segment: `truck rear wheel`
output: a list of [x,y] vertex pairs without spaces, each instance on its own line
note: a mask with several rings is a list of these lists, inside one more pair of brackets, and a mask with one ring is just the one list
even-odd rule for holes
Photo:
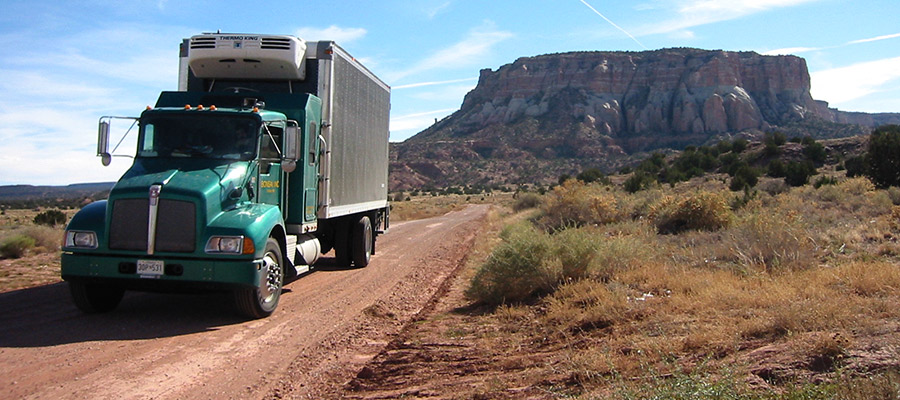
[[373,244],[373,232],[371,220],[368,216],[361,216],[351,227],[351,255],[353,263],[357,268],[361,268],[365,267],[369,264],[372,252]]
[[69,282],[69,286],[72,297],[75,304],[80,310],[86,313],[102,313],[111,311],[115,309],[121,301],[124,295],[125,289],[102,285],[90,284],[79,282]]
[[256,288],[238,289],[234,292],[235,305],[238,312],[242,315],[254,319],[267,317],[272,314],[278,305],[284,280],[284,266],[281,248],[277,240],[269,238],[266,244],[262,267],[263,274]]

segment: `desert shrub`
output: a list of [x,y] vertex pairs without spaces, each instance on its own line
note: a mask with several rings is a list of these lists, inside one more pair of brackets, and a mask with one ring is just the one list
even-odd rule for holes
[[732,142],[732,152],[736,153],[740,153],[744,151],[747,147],[749,145],[749,141],[745,139],[739,138],[738,139],[734,139]]
[[788,185],[796,187],[804,185],[808,183],[810,177],[816,173],[816,167],[809,161],[804,161],[802,162],[791,162],[786,165],[785,170],[785,181]]
[[23,234],[14,234],[4,239],[0,244],[0,255],[4,258],[19,258],[25,255],[28,250],[34,247],[35,243],[34,239]]
[[786,173],[786,168],[784,163],[779,159],[775,159],[770,162],[767,167],[767,176],[775,178],[781,178],[785,177]]
[[615,194],[606,187],[595,185],[587,185],[577,180],[570,180],[554,188],[545,198],[543,209],[542,225],[551,230],[595,224],[604,224],[620,220],[624,217],[618,206],[618,201]]
[[61,230],[46,226],[27,226],[17,230],[22,234],[31,238],[35,241],[35,251],[45,252],[58,250],[60,245]]
[[538,194],[532,193],[526,193],[517,197],[517,198],[513,204],[513,210],[517,212],[527,209],[536,208],[541,205],[541,198]]
[[725,197],[717,193],[702,191],[681,199],[666,197],[650,211],[650,219],[656,226],[660,233],[678,233],[690,230],[697,230],[714,231],[727,227],[733,216],[732,212]]
[[815,245],[808,238],[807,234],[795,217],[771,212],[753,212],[738,218],[734,224],[724,232],[725,244],[728,248],[731,257],[743,267],[754,268],[759,268],[769,271],[787,269],[804,269],[815,262]]
[[53,226],[65,223],[67,218],[63,212],[54,209],[41,212],[34,217],[33,222],[38,225],[42,225]]
[[754,187],[758,183],[759,171],[748,165],[739,166],[734,173],[731,183],[729,187],[732,191],[738,191]]
[[772,179],[768,180],[764,180],[758,184],[757,189],[768,194],[774,196],[786,192],[790,189],[784,181],[779,179]]
[[900,205],[900,188],[896,187],[889,187],[886,192],[887,192],[888,196],[891,200],[892,204],[896,205]]
[[552,251],[552,243],[549,235],[536,229],[528,222],[522,222],[506,228],[501,235],[504,241],[496,247],[482,266],[477,271],[465,293],[469,299],[491,305],[495,305],[526,300],[536,293],[550,289],[559,278],[547,267]]
[[843,164],[846,171],[847,177],[851,177],[862,176],[866,174],[867,167],[866,166],[866,160],[864,156],[855,156],[849,158],[845,160]]
[[900,186],[900,125],[885,125],[874,130],[871,134],[867,156],[868,164],[868,169],[867,174],[876,186],[883,188],[891,186]]
[[810,143],[803,143],[805,144],[802,151],[806,158],[806,159],[815,163],[823,163],[825,160],[827,155],[824,146],[821,144],[814,141]]
[[565,229],[553,235],[554,251],[556,258],[559,263],[561,273],[563,279],[580,279],[586,277],[594,262],[597,257],[597,248],[596,233],[587,229]]
[[651,187],[657,182],[653,175],[643,171],[635,171],[624,183],[624,189],[629,193],[634,193]]
[[603,172],[596,168],[589,168],[576,175],[576,179],[585,183],[591,183],[598,182],[606,184],[610,184],[609,180]]

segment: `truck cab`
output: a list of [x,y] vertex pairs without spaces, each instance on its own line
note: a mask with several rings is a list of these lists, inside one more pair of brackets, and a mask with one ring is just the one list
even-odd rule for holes
[[[261,46],[266,35],[198,35],[182,43],[182,60],[187,59],[188,71],[182,70],[182,91],[162,92],[154,107],[148,107],[135,121],[137,128],[137,145],[132,165],[111,190],[108,200],[91,203],[76,214],[67,227],[62,256],[62,278],[68,282],[75,305],[85,312],[105,312],[116,308],[126,290],[198,292],[212,290],[232,291],[237,311],[251,319],[269,316],[277,307],[285,277],[307,272],[322,253],[334,248],[339,263],[361,267],[368,265],[377,234],[388,228],[386,193],[330,193],[336,187],[343,187],[354,166],[337,157],[347,145],[334,136],[335,123],[342,119],[331,103],[339,75],[329,70],[327,53],[308,52],[305,42],[298,38],[275,36],[281,45],[273,55]],[[386,185],[386,123],[388,109],[378,110],[378,119],[350,119],[364,136],[385,129],[383,163],[380,143],[359,158],[374,157],[376,170],[383,168]],[[101,118],[97,151],[105,166],[110,163],[110,116]],[[233,69],[230,65],[237,52],[252,63]],[[304,62],[315,63],[315,82],[309,83]],[[184,56],[194,45],[200,50],[222,50]],[[363,200],[339,205],[333,200],[353,197]],[[296,57],[285,62],[285,42]],[[349,187],[374,187],[369,180]],[[308,90],[298,93],[293,88],[305,85]],[[324,84],[319,75],[329,75]]]

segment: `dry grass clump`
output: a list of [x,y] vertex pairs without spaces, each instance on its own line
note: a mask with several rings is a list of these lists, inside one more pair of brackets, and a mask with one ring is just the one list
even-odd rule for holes
[[621,194],[608,186],[597,184],[586,184],[571,178],[547,194],[542,208],[543,214],[540,221],[541,225],[550,230],[557,230],[569,227],[604,224],[621,221],[627,216],[623,211],[618,198]]
[[36,254],[55,252],[59,250],[62,236],[62,229],[47,226],[31,225],[25,225],[8,230],[0,231],[0,258],[19,258],[31,253]]
[[733,218],[733,213],[724,195],[713,192],[701,191],[684,197],[679,198],[666,196],[650,210],[649,217],[657,227],[660,233],[675,234],[690,230],[716,231],[728,226]]
[[805,268],[815,264],[817,246],[815,241],[794,215],[769,212],[754,212],[740,216],[732,227],[723,232],[724,254],[720,254],[721,258],[735,262],[743,269],[760,269],[770,271],[797,269]]
[[[484,282],[489,275],[498,291],[486,298],[498,304],[515,299],[526,302],[498,308],[501,324],[536,342],[555,336],[565,338],[568,347],[552,368],[564,370],[588,393],[622,377],[646,381],[643,377],[666,377],[664,387],[672,380],[695,376],[693,371],[710,371],[732,363],[764,345],[782,346],[800,360],[783,368],[806,368],[792,377],[834,373],[853,355],[860,336],[882,331],[900,316],[900,206],[894,206],[887,190],[878,190],[865,179],[849,179],[832,186],[794,188],[775,195],[761,193],[735,211],[729,207],[728,197],[714,191],[686,191],[672,195],[649,191],[628,195],[602,187],[572,183],[549,194],[537,226],[555,228],[550,232],[525,225],[513,227],[479,272]],[[804,386],[797,392],[821,399],[840,392],[831,386]],[[699,384],[701,388],[719,387],[704,376]],[[742,382],[725,385],[730,390],[744,387]],[[471,287],[484,286],[477,275]],[[853,384],[866,386],[864,380],[847,380]],[[880,383],[873,386],[876,392],[886,386]],[[515,268],[503,260],[516,260]]]

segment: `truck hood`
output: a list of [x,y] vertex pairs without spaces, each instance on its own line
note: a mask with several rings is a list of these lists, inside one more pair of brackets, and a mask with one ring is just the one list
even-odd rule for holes
[[230,203],[238,201],[229,196],[235,188],[245,183],[252,162],[244,161],[220,161],[211,163],[210,160],[184,159],[145,159],[137,158],[133,165],[116,184],[110,193],[110,200],[121,197],[144,197],[148,196],[150,186],[158,184],[162,185],[161,198],[174,198],[205,203],[197,205],[212,211],[216,209],[221,210],[229,207]]

